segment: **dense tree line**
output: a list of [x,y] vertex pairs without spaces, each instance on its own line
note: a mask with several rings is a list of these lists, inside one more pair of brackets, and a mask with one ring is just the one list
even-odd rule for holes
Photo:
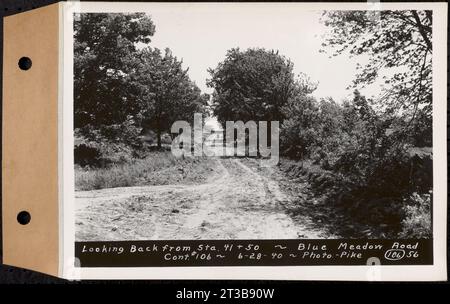
[[195,112],[204,113],[209,97],[201,92],[194,82],[190,80],[186,70],[182,66],[182,62],[173,55],[169,49],[162,51],[149,45],[155,32],[155,25],[148,15],[141,13],[124,14],[120,13],[107,14],[90,13],[76,15],[74,25],[74,126],[76,131],[84,137],[98,142],[106,141],[137,145],[139,136],[150,130],[156,133],[158,147],[161,147],[161,137],[163,133],[170,133],[170,125],[177,120],[192,120]]

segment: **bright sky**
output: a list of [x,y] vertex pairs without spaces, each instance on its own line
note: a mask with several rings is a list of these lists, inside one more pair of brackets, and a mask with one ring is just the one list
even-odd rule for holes
[[308,11],[282,5],[270,6],[230,5],[226,6],[202,5],[190,5],[174,6],[158,6],[148,12],[156,26],[156,32],[152,39],[151,45],[162,49],[169,47],[176,57],[183,59],[185,68],[189,67],[189,74],[203,92],[212,93],[211,89],[206,87],[206,80],[209,76],[207,69],[216,67],[218,63],[224,59],[227,50],[236,47],[243,49],[254,47],[261,47],[278,50],[283,55],[291,59],[294,64],[295,73],[305,73],[314,81],[318,81],[319,85],[314,95],[319,98],[331,96],[337,101],[352,95],[352,91],[345,89],[351,82],[355,74],[356,59],[351,60],[345,55],[329,58],[329,54],[319,53],[326,27],[319,22],[321,11]]

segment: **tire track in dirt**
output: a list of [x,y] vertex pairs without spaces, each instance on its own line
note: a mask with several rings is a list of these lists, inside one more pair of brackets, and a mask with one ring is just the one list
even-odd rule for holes
[[216,158],[216,165],[220,172],[220,176],[211,176],[209,182],[198,185],[172,185],[129,187],[76,192],[76,239],[80,241],[107,240],[144,240],[167,239],[283,239],[308,238],[320,238],[321,233],[292,220],[285,211],[283,203],[290,200],[289,196],[281,191],[277,181],[259,174],[236,158]]

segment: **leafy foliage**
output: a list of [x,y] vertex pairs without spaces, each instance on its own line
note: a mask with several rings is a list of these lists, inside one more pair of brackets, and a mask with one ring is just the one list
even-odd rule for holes
[[129,115],[134,115],[138,113],[139,107],[140,92],[135,73],[139,60],[136,55],[137,51],[136,43],[150,43],[150,37],[155,33],[155,26],[148,16],[142,13],[126,14],[96,14],[80,14],[76,16],[74,23],[74,122],[75,128],[82,128],[90,126],[97,127],[101,125],[109,125],[120,124],[127,120]]
[[190,80],[187,73],[189,71],[182,68],[182,62],[175,57],[169,49],[166,49],[164,55],[157,49],[146,48],[141,53],[142,66],[139,72],[140,78],[139,78],[143,93],[143,103],[139,117],[144,130],[147,129],[156,130],[158,137],[158,146],[161,146],[161,133],[164,131],[170,133],[170,128],[173,122],[177,120],[192,121],[194,113],[206,113],[206,109],[210,95],[202,94],[200,90],[195,83]]
[[190,80],[186,70],[182,69],[182,61],[178,60],[167,48],[163,54],[159,49],[148,46],[155,31],[155,27],[150,17],[142,13],[125,14],[121,13],[102,14],[98,13],[78,14],[74,23],[75,38],[74,53],[74,127],[82,136],[93,141],[126,144],[136,149],[140,148],[140,136],[151,130],[157,133],[157,144],[160,148],[162,132],[170,132],[170,126],[176,120],[192,120],[194,113],[205,113],[209,96],[201,93],[200,89]]
[[431,205],[431,197],[432,192],[420,195],[415,192],[407,199],[405,199],[407,205],[406,208],[406,216],[403,222],[403,229],[400,234],[400,237],[407,238],[428,238],[432,237]]
[[215,90],[213,97],[213,111],[223,125],[225,121],[249,120],[262,121],[283,120],[281,109],[289,100],[295,96],[298,88],[294,78],[292,62],[277,52],[259,48],[242,51],[238,48],[228,50],[225,60],[214,69],[210,69],[211,78],[207,84]]
[[324,48],[331,47],[335,50],[335,56],[348,51],[352,56],[366,55],[368,59],[368,64],[359,67],[359,72],[355,77],[353,85],[359,87],[377,82],[384,82],[384,89],[377,101],[378,105],[384,108],[387,113],[395,113],[403,115],[407,122],[403,131],[418,140],[417,144],[426,145],[431,145],[432,87],[432,11],[405,10],[391,11],[385,10],[381,11],[328,11],[324,13],[324,24],[330,28],[330,32],[323,44]]
[[[430,202],[428,192],[432,186],[432,166],[431,154],[423,156],[411,152],[418,148],[432,146],[432,12],[411,10],[384,11],[329,11],[324,13],[324,24],[331,29],[323,45],[325,49],[331,47],[334,51],[334,56],[348,52],[351,56],[364,56],[369,59],[366,65],[358,66],[359,71],[352,84],[356,88],[371,84],[381,84],[382,91],[376,100],[367,101],[357,93],[351,104],[345,102],[343,110],[345,121],[343,145],[336,152],[337,160],[331,168],[344,180],[354,201],[370,203],[367,198],[388,198],[394,205],[390,204],[389,214],[396,214],[402,219],[403,231],[400,236],[429,237],[431,229],[431,219]],[[411,231],[417,227],[417,234]],[[378,111],[373,110],[374,105]]]
[[[355,90],[353,101],[347,101],[340,105],[331,100],[316,101],[313,97],[304,97],[295,99],[284,108],[286,119],[283,123],[281,133],[282,153],[301,162],[312,160],[315,165],[321,168],[322,173],[309,172],[309,181],[317,194],[323,195],[323,201],[343,210],[350,215],[353,220],[376,226],[384,227],[380,232],[394,237],[400,231],[402,221],[410,211],[409,200],[405,201],[413,192],[421,194],[426,193],[432,186],[432,172],[427,157],[421,158],[414,153],[411,145],[402,135],[402,120],[377,113],[370,105],[370,101]],[[367,230],[373,235],[373,230]]]

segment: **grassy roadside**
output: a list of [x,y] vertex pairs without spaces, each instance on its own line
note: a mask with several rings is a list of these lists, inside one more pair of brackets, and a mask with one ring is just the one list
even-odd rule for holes
[[314,164],[309,160],[299,161],[281,158],[276,170],[272,168],[261,168],[255,160],[248,159],[244,160],[246,164],[252,167],[264,176],[277,181],[282,191],[289,194],[294,199],[285,206],[288,213],[294,220],[302,221],[305,215],[309,216],[312,220],[313,225],[317,228],[324,228],[338,236],[345,238],[429,238],[432,232],[431,211],[431,193],[421,194],[413,193],[409,196],[397,198],[391,197],[374,197],[363,193],[359,195],[355,192],[348,191],[345,186],[333,172],[325,170]]
[[218,174],[215,161],[210,158],[194,158],[176,159],[170,151],[160,151],[156,152],[151,152],[150,155],[142,159],[135,158],[126,162],[111,164],[105,168],[94,168],[75,166],[75,191],[81,191],[119,187],[141,186],[150,185],[185,184],[195,184],[204,182],[216,174]]

